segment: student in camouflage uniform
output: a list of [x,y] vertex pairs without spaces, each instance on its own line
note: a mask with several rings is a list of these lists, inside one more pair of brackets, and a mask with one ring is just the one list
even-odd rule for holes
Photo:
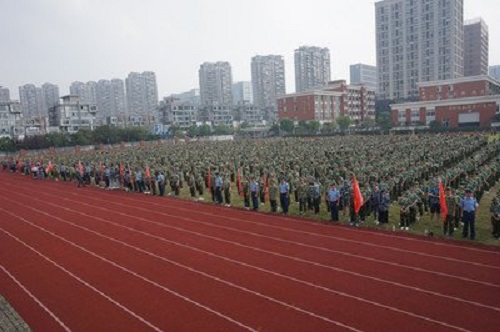
[[445,193],[445,200],[447,209],[447,213],[445,217],[444,225],[443,230],[444,236],[449,237],[453,237],[454,227],[454,220],[455,212],[457,208],[460,204],[457,200],[455,195],[453,195],[450,187],[447,187]]
[[492,234],[496,239],[500,239],[500,201],[497,196],[492,199],[492,201],[490,207],[491,218],[492,230]]
[[378,209],[378,222],[376,223],[387,224],[389,221],[389,213],[390,203],[391,201],[389,192],[384,189],[381,190],[381,195],[379,204]]
[[189,171],[188,176],[188,185],[190,193],[191,198],[196,198],[196,181],[193,173]]
[[275,213],[276,211],[277,213],[277,202],[278,192],[278,188],[273,177],[271,177],[271,178],[269,181],[269,197],[271,212]]
[[299,200],[299,211],[302,216],[306,211],[307,207],[308,195],[308,188],[304,179],[302,179],[297,189],[298,196]]
[[223,183],[223,188],[225,205],[228,207],[232,206],[231,205],[231,185],[230,178],[227,174],[224,178]]
[[250,183],[246,177],[244,177],[242,185],[243,187],[243,191],[244,205],[245,209],[249,210],[250,208]]
[[402,197],[399,199],[400,211],[400,229],[403,230],[409,230],[410,222],[410,213],[409,211],[411,203],[408,197]]

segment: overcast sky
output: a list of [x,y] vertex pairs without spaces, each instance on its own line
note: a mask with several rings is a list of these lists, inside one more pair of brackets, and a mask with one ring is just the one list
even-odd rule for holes
[[[331,53],[333,79],[349,78],[349,65],[356,63],[375,64],[375,0],[121,0],[0,0],[0,85],[10,88],[12,98],[18,98],[18,86],[28,83],[39,85],[49,82],[59,85],[61,95],[68,93],[71,82],[118,78],[124,79],[130,71],[154,71],[157,77],[160,98],[172,94],[198,88],[198,67],[205,61],[229,61],[232,67],[233,81],[250,80],[250,58],[255,55],[277,54],[285,56],[287,92],[294,92],[293,51],[301,45],[328,47]],[[465,0],[465,18],[483,17],[489,26],[490,38],[490,64],[500,64],[500,45],[496,42],[500,37],[500,6],[498,0]]]

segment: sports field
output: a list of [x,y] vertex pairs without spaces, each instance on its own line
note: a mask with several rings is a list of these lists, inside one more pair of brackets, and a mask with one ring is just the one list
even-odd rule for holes
[[225,208],[171,198],[150,197],[88,188],[79,189],[70,184],[48,181],[40,182],[15,174],[0,171],[0,291],[34,331],[72,330],[77,331],[229,331],[233,330],[272,331],[322,331],[343,330],[366,331],[432,331],[449,330],[472,331],[497,331],[500,312],[500,248],[434,239],[315,223],[310,221]]

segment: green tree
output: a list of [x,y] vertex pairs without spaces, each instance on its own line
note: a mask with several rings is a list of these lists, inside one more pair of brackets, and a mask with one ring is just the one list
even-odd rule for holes
[[221,124],[216,127],[214,131],[215,133],[215,135],[227,135],[231,134],[231,128],[227,126]]
[[276,123],[271,126],[270,131],[275,135],[279,135],[280,131],[280,127],[279,124]]
[[199,129],[195,124],[194,124],[190,126],[187,131],[187,135],[190,137],[196,137],[198,135]]
[[289,119],[284,119],[280,121],[280,126],[281,130],[285,131],[286,132],[290,133],[294,131],[295,126],[293,121]]
[[349,127],[351,123],[351,122],[350,118],[347,116],[342,116],[337,119],[337,123],[340,128],[342,131],[346,131]]
[[382,112],[384,113],[377,113],[376,122],[379,127],[384,130],[390,129],[392,126],[392,122],[390,113],[386,112]]
[[54,132],[46,135],[47,140],[49,141],[52,146],[57,147],[62,147],[70,145],[70,138],[68,134],[59,132]]
[[432,121],[430,121],[429,126],[431,130],[435,130],[442,129],[443,127],[442,123],[438,121],[434,120]]
[[246,122],[244,122],[240,124],[240,129],[245,129],[250,127],[250,125]]
[[4,137],[0,138],[0,151],[5,152],[14,152],[17,150],[15,142],[9,137]]
[[94,144],[94,141],[92,136],[92,132],[91,132],[87,130],[79,130],[78,132],[71,135],[71,143],[74,145],[80,145],[82,146]]
[[322,128],[321,131],[323,133],[327,133],[327,134],[335,132],[335,131],[337,128],[337,127],[336,123],[332,122],[326,122],[328,123],[324,123]]
[[308,122],[308,130],[311,134],[315,134],[319,131],[320,125],[321,124],[317,121],[313,120]]
[[198,128],[198,135],[203,136],[210,136],[211,134],[211,127],[205,123]]

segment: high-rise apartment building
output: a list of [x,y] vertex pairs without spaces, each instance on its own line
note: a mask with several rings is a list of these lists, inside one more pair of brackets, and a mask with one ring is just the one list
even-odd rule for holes
[[350,85],[365,85],[374,90],[377,91],[378,82],[377,75],[377,68],[374,66],[363,64],[356,64],[350,66]]
[[157,114],[158,98],[158,92],[155,73],[153,72],[142,72],[144,73],[131,72],[128,76],[125,82],[127,101],[127,112],[129,116],[136,115],[142,116],[151,119]]
[[44,112],[48,112],[48,109],[57,105],[60,103],[59,88],[58,86],[50,83],[44,83],[41,88],[42,90],[42,98],[44,110]]
[[10,93],[9,89],[4,87],[0,86],[0,102],[6,103],[10,102]]
[[59,104],[59,90],[58,86],[50,83],[44,83],[41,88],[31,84],[27,84],[23,86],[19,87],[19,94],[22,107],[22,112],[25,117],[43,117],[48,115],[48,109]]
[[19,87],[19,95],[22,108],[22,113],[24,117],[41,117],[47,114],[47,109],[44,113],[44,105],[42,97],[42,88],[37,87],[33,84],[27,84]]
[[202,105],[233,105],[232,84],[232,72],[229,62],[218,62],[214,63],[204,62],[199,69],[199,78],[201,101]]
[[500,65],[494,65],[489,67],[489,71],[488,75],[498,81],[500,81]]
[[276,104],[277,98],[286,94],[285,71],[285,66],[283,56],[275,55],[268,55],[266,56],[254,56],[251,60],[251,76],[254,98],[254,104],[262,110],[271,109],[276,114]]
[[331,78],[330,57],[330,53],[328,48],[313,47],[307,46],[303,46],[296,50],[294,54],[295,66],[295,84],[297,93],[316,89],[327,85]]
[[464,65],[463,0],[427,0],[423,1],[409,0],[384,0],[376,3],[376,39],[379,98],[384,99],[398,100],[418,97],[417,82],[423,82],[458,78],[464,75]]
[[233,98],[233,102],[235,105],[247,103],[253,103],[254,98],[253,95],[253,91],[252,87],[251,82],[246,81],[242,81],[240,82],[234,83],[232,87]]
[[477,18],[471,20],[465,21],[464,28],[464,76],[474,76],[487,75],[488,73],[489,57],[489,34],[488,27],[482,18]]
[[97,94],[96,96],[97,82],[91,81],[85,83],[77,81],[70,84],[70,95],[79,96],[79,101],[83,103],[88,103],[93,105],[97,105]]

